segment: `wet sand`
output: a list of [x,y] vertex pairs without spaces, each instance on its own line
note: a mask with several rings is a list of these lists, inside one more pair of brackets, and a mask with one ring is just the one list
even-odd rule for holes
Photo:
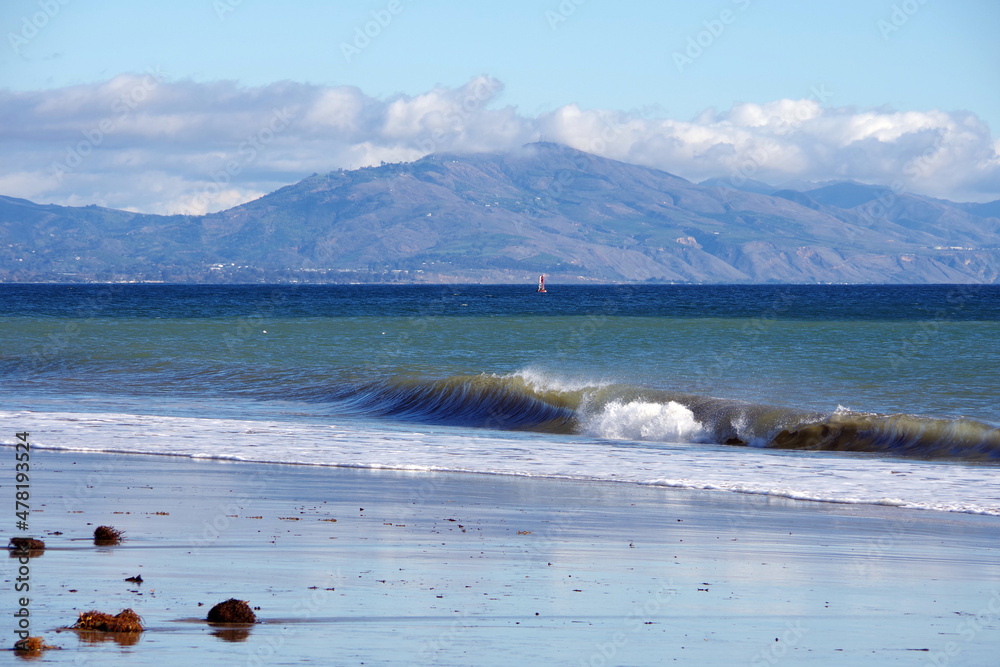
[[[46,541],[45,553],[30,560],[31,632],[62,648],[44,653],[46,663],[156,665],[230,664],[651,665],[672,663],[706,665],[992,665],[1000,649],[1000,518],[877,507],[827,504],[704,491],[483,475],[437,474],[219,462],[155,456],[83,454],[36,450],[32,453],[31,534]],[[56,631],[90,608],[115,613],[129,606],[142,616],[148,629],[133,643]],[[202,621],[211,606],[232,596],[251,602],[261,622],[249,628],[215,628]],[[14,594],[17,559],[7,558],[3,579],[3,644],[8,647],[17,639]],[[98,524],[124,529],[127,540],[117,547],[94,547],[91,533]],[[3,651],[0,661],[19,661],[11,651]],[[123,581],[141,573],[141,585]]]

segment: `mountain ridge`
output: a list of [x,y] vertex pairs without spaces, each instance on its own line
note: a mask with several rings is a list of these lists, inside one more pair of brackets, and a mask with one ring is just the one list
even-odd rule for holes
[[543,273],[553,282],[904,283],[994,283],[1000,274],[1000,203],[958,204],[850,182],[829,184],[805,191],[775,189],[771,194],[728,187],[718,180],[697,184],[667,172],[596,156],[557,144],[538,142],[507,153],[435,153],[415,161],[316,174],[250,202],[213,214],[161,216],[96,207],[65,207],[0,196],[0,281],[11,281],[326,282],[523,282]]

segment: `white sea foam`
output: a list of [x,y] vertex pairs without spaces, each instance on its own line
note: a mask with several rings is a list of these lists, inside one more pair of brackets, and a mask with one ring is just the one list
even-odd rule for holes
[[624,402],[614,401],[607,404],[598,412],[584,419],[584,433],[602,438],[630,440],[688,443],[710,441],[710,437],[704,428],[695,418],[690,409],[678,403],[671,401],[665,404],[639,401]]
[[521,379],[530,389],[539,392],[546,392],[550,391],[561,392],[573,392],[597,389],[612,383],[608,381],[596,381],[576,379],[570,379],[566,377],[553,375],[549,372],[535,368],[528,367],[506,377]]
[[[778,496],[802,500],[896,506],[921,509],[1000,515],[1000,482],[993,467],[824,453],[809,453],[702,444],[605,440],[594,437],[502,432],[343,419],[333,423],[190,418],[131,414],[0,411],[0,420],[30,431],[34,448],[164,455],[276,463],[435,471],[453,471],[613,481]],[[687,421],[667,409],[663,428],[674,428]],[[1,435],[0,443],[14,445],[12,435]],[[640,410],[625,406],[619,414]]]

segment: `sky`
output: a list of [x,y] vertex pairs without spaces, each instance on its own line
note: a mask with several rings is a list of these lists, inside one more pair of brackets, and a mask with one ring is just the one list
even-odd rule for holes
[[348,2],[237,0],[5,0],[0,9],[0,194],[46,203],[104,206],[155,213],[204,213],[238,205],[317,172],[417,159],[431,152],[505,151],[536,140],[555,141],[607,157],[661,169],[694,181],[717,177],[737,186],[750,179],[803,188],[830,180],[853,180],[956,201],[1000,200],[1000,4],[994,0],[729,0],[692,1],[526,0],[485,1],[379,0]]

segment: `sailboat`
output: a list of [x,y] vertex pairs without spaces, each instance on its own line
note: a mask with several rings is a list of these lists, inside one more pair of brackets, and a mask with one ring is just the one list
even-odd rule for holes
[[546,293],[546,291],[544,281],[544,275],[540,275],[539,278],[538,287],[536,291],[540,293]]

